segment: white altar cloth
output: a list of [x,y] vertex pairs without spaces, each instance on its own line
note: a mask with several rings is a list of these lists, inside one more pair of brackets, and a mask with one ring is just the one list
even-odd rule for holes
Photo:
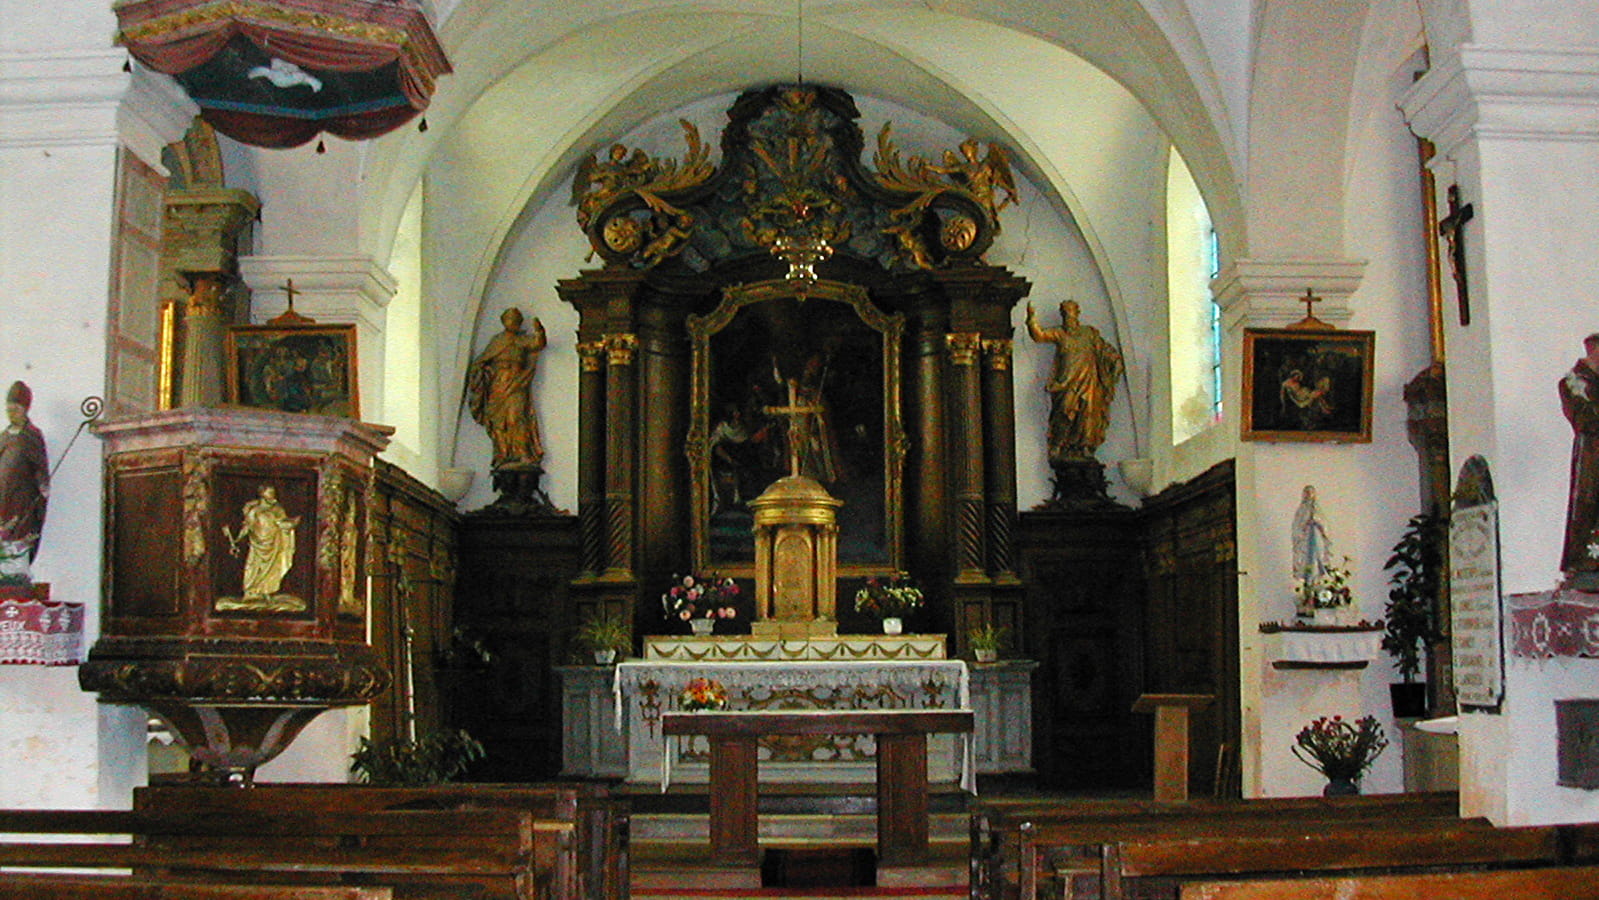
[[[637,783],[653,782],[675,768],[681,781],[705,781],[708,777],[708,745],[703,736],[684,736],[669,742],[659,733],[661,713],[679,710],[679,696],[691,678],[712,678],[727,690],[730,709],[970,709],[969,669],[962,660],[738,662],[678,662],[638,660],[618,663],[613,683],[617,727],[628,736],[628,780]],[[831,736],[814,739],[778,739],[762,743],[762,780],[809,781],[869,781],[875,776],[874,743],[870,736]],[[934,781],[970,781],[970,742],[953,735],[935,735],[929,742],[929,778]]]

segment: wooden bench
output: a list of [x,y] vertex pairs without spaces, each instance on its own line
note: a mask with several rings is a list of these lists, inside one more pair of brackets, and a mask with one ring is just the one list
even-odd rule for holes
[[1033,798],[982,801],[974,807],[971,818],[972,896],[982,898],[1037,897],[1038,879],[1053,874],[1061,855],[1097,854],[1099,846],[1124,835],[1164,833],[1165,823],[1182,822],[1334,821],[1372,819],[1455,819],[1459,797],[1450,792],[1339,797],[1301,797],[1242,800],[1202,800],[1186,803],[1167,803],[1144,798],[1129,798],[1062,801]]
[[1407,873],[1378,875],[1190,883],[1181,886],[1180,900],[1437,900],[1568,900],[1599,895],[1599,867],[1552,867],[1546,868],[1439,873]]
[[331,817],[354,812],[372,813],[399,810],[448,810],[509,809],[529,812],[540,819],[570,822],[573,826],[574,858],[564,863],[575,871],[576,883],[570,896],[586,898],[625,897],[629,876],[628,837],[629,820],[627,804],[601,785],[565,782],[537,784],[454,784],[419,787],[382,787],[342,784],[259,784],[247,790],[188,784],[169,784],[136,789],[134,807],[141,810],[180,810],[188,812],[259,813],[288,808],[323,813]]
[[0,900],[391,900],[393,892],[389,888],[287,885],[273,886],[255,884],[177,883],[135,878],[71,875],[37,875],[0,873]]
[[575,896],[575,873],[567,862],[571,859],[572,823],[540,819],[522,810],[396,810],[374,813],[343,812],[333,815],[287,809],[269,813],[208,812],[0,811],[0,832],[41,834],[78,839],[66,841],[0,843],[0,868],[132,870],[133,876],[167,882],[205,881],[258,884],[342,885],[391,887],[395,897],[465,896],[511,900],[564,900]]
[[1183,882],[1212,879],[1216,876],[1276,876],[1315,873],[1346,875],[1391,874],[1404,870],[1417,872],[1550,866],[1589,861],[1572,859],[1570,831],[1591,826],[1545,826],[1497,828],[1483,819],[1445,820],[1348,821],[1333,823],[1264,823],[1258,826],[1122,839],[1102,846],[1098,883],[1102,900],[1130,898],[1176,900]]

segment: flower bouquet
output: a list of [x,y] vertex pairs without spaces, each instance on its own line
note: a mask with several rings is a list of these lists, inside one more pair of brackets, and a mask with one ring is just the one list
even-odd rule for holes
[[731,578],[720,577],[714,574],[704,575],[690,575],[674,578],[674,584],[661,597],[663,615],[670,620],[690,621],[696,619],[731,619],[737,616],[736,602],[741,592],[736,582]]
[[1295,578],[1296,614],[1302,618],[1312,618],[1318,610],[1339,610],[1351,606],[1354,600],[1350,583],[1349,559],[1345,557],[1343,566],[1330,566],[1310,579]]
[[678,701],[679,708],[685,711],[711,711],[724,709],[727,704],[727,694],[724,686],[714,680],[697,676],[689,681],[679,696]]
[[1388,741],[1376,718],[1368,715],[1352,722],[1339,716],[1317,718],[1299,732],[1291,749],[1298,759],[1322,774],[1329,780],[1328,793],[1355,793],[1354,785],[1388,745]]
[[890,576],[871,576],[854,596],[855,611],[883,619],[903,617],[923,605],[923,592],[913,585],[907,573],[898,572]]

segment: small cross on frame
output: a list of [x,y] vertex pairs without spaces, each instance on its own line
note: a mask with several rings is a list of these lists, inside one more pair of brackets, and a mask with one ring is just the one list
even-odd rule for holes
[[804,427],[804,416],[817,414],[825,411],[822,406],[801,404],[797,379],[787,379],[788,393],[788,404],[784,405],[763,407],[763,412],[769,415],[789,417],[788,440],[790,471],[791,476],[798,476],[802,474],[800,460],[800,433]]
[[1447,192],[1449,214],[1438,223],[1438,230],[1447,243],[1452,273],[1456,285],[1460,325],[1465,326],[1470,325],[1470,314],[1464,227],[1474,216],[1474,207],[1471,203],[1461,204],[1458,185],[1451,185]]
[[1307,288],[1304,296],[1298,301],[1306,306],[1306,313],[1305,318],[1287,327],[1293,329],[1316,330],[1329,330],[1335,327],[1314,316],[1313,307],[1315,303],[1323,302],[1323,298],[1317,296],[1313,293],[1313,289]]
[[304,292],[294,287],[293,281],[290,277],[280,289],[287,295],[287,309],[281,314],[270,320],[269,324],[277,326],[290,326],[315,324],[315,319],[303,315],[297,312],[294,307],[294,299],[296,295]]

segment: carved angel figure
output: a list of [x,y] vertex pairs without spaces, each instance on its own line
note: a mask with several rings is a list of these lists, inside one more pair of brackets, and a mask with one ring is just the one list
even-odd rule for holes
[[[683,119],[681,123],[688,149],[682,161],[653,158],[641,148],[631,150],[619,143],[612,145],[603,161],[594,153],[581,163],[573,180],[571,205],[578,209],[577,222],[590,236],[593,251],[631,255],[638,253],[644,263],[652,266],[680,252],[689,237],[694,220],[691,214],[668,201],[662,196],[693,188],[705,182],[716,171],[709,160],[709,148],[701,142],[696,126]],[[647,220],[615,225],[621,215],[608,222],[597,222],[604,212],[630,193],[637,196],[649,213]]]
[[[942,165],[928,165],[927,169],[947,176],[962,187],[982,204],[997,228],[999,211],[1008,205],[1018,202],[1016,187],[1007,154],[1001,146],[989,144],[987,155],[980,158],[980,143],[975,139],[968,138],[960,144],[960,152],[945,150]],[[996,203],[995,192],[1003,193],[1003,197]]]

